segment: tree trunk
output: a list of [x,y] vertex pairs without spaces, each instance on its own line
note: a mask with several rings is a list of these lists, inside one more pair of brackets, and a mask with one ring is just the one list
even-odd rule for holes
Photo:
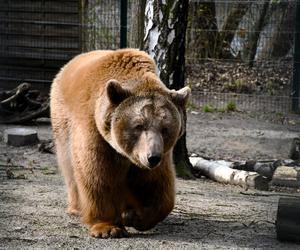
[[[281,58],[287,55],[293,45],[293,39],[294,31],[296,16],[296,8],[294,2],[282,2],[278,3],[274,3],[270,4],[269,12],[267,16],[268,24],[274,26],[274,31],[269,33],[263,46],[260,58],[262,60],[268,58],[268,57],[273,58]],[[273,24],[275,19],[277,23]]]
[[191,2],[189,9],[188,25],[187,32],[187,56],[197,60],[195,63],[199,63],[198,59],[211,58],[216,58],[216,49],[218,45],[218,29],[217,25],[215,3],[213,2]]
[[253,24],[252,28],[248,34],[244,49],[243,54],[244,59],[248,65],[248,66],[252,67],[254,62],[258,45],[260,34],[265,24],[265,19],[269,6],[269,2],[264,2],[261,6],[257,6],[259,10],[255,10],[255,13],[257,13],[257,17],[253,16],[254,22],[254,26]]
[[231,56],[230,48],[236,32],[242,19],[248,10],[251,5],[251,3],[245,2],[238,2],[236,3],[232,3],[232,6],[229,11],[223,24],[220,29],[218,43],[220,44],[217,46],[216,53],[216,57],[219,58],[230,58]]
[[[146,51],[153,57],[157,64],[160,78],[168,88],[177,90],[184,86],[185,78],[185,36],[187,24],[188,8],[188,1],[184,0],[147,0],[145,11],[145,33],[144,46]],[[185,133],[178,141],[174,149],[174,162],[176,167],[177,175],[184,178],[189,178],[193,176],[191,175],[192,168],[187,154]]]

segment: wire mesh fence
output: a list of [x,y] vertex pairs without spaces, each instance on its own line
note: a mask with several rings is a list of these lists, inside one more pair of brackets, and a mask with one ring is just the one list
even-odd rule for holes
[[[256,0],[242,1],[232,0],[228,1],[220,0],[213,1],[201,0],[190,0],[189,16],[186,37],[186,53],[187,81],[192,87],[194,93],[193,98],[193,103],[203,105],[207,102],[218,108],[230,100],[236,103],[239,110],[250,110],[287,112],[291,110],[292,97],[293,51],[295,29],[296,5],[296,0],[282,1],[262,1]],[[116,0],[103,1],[97,0],[90,0],[87,12],[86,31],[86,50],[97,49],[115,49],[120,47],[120,1]],[[143,40],[143,10],[145,1],[137,0],[129,0],[128,4],[127,17],[127,27],[128,47],[140,48]]]
[[97,0],[88,0],[90,1],[85,1],[82,7],[83,9],[83,23],[84,45],[83,50],[88,51],[96,49],[116,49],[120,47],[119,39],[120,35],[120,1],[116,0],[109,0],[105,1]]
[[292,97],[286,96],[255,95],[247,94],[229,93],[213,92],[209,92],[193,91],[190,104],[191,109],[201,110],[205,112],[220,111],[218,112],[233,111],[239,111],[262,112],[266,112],[287,113],[291,111],[292,105]]
[[[187,84],[191,85],[194,93],[193,101],[197,104],[212,103],[217,107],[222,106],[229,98],[234,100],[241,109],[247,110],[251,109],[275,111],[279,110],[286,112],[290,109],[294,94],[292,87],[294,44],[296,12],[296,0],[265,1],[257,0],[240,1],[236,0],[190,0],[188,23],[186,35],[186,52]],[[96,49],[116,49],[120,47],[120,21],[121,9],[120,0],[92,0],[80,1],[74,0],[62,1],[56,0],[34,1],[6,1],[0,2],[0,54],[0,81],[4,79],[6,84],[15,81],[22,81],[26,80],[41,82],[46,81],[49,86],[51,80],[60,66],[75,55],[83,51],[88,51]],[[145,0],[128,0],[127,17],[127,47],[142,48],[144,36],[144,24]]]
[[[121,11],[121,0],[109,0],[105,1],[97,0],[88,0],[90,1],[85,1],[82,7],[83,11],[83,21],[84,45],[83,50],[88,51],[96,49],[116,49],[120,48],[120,33]],[[142,1],[138,0],[129,0],[127,6],[127,47],[139,48],[141,43],[141,38],[143,31],[143,24],[141,24],[141,11]]]
[[239,109],[245,110],[291,112],[293,91],[292,87],[294,42],[296,13],[296,1],[259,1],[255,0],[245,1],[232,0],[228,1],[218,0],[214,1],[196,0],[190,0],[189,19],[186,37],[186,58],[188,82],[194,90],[193,102],[200,105],[210,104],[220,109],[228,101],[235,102]]

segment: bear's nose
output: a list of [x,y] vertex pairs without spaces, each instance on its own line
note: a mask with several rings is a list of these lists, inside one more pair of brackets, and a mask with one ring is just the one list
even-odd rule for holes
[[160,161],[161,159],[161,155],[157,154],[159,155],[152,155],[148,157],[148,161],[150,165],[151,168],[156,166]]

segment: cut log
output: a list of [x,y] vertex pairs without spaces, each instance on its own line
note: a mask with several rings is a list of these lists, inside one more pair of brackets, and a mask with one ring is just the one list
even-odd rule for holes
[[292,241],[300,243],[300,199],[299,197],[289,198],[282,197],[279,199],[277,217],[276,221],[276,225],[277,239],[283,241]]
[[278,186],[291,187],[300,187],[300,167],[294,166],[279,166],[274,173],[272,180],[272,185]]
[[190,162],[192,163],[193,167],[200,171],[202,175],[203,175],[211,179],[221,183],[237,185],[241,186],[245,188],[253,188],[261,190],[268,190],[269,184],[268,179],[255,172],[233,169],[231,167],[233,163],[229,165],[229,162],[223,161],[212,161],[206,160],[200,157],[190,157]]

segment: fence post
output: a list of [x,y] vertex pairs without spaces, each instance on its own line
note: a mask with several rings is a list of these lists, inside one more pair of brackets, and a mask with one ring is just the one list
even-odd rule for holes
[[292,109],[295,113],[299,111],[299,95],[300,75],[300,0],[297,0],[296,3],[297,4],[296,9],[296,24],[295,29],[294,50],[294,58],[293,71],[293,75],[292,98],[293,96],[292,103]]
[[120,0],[120,48],[126,48],[127,46],[127,2],[129,1],[125,0]]

